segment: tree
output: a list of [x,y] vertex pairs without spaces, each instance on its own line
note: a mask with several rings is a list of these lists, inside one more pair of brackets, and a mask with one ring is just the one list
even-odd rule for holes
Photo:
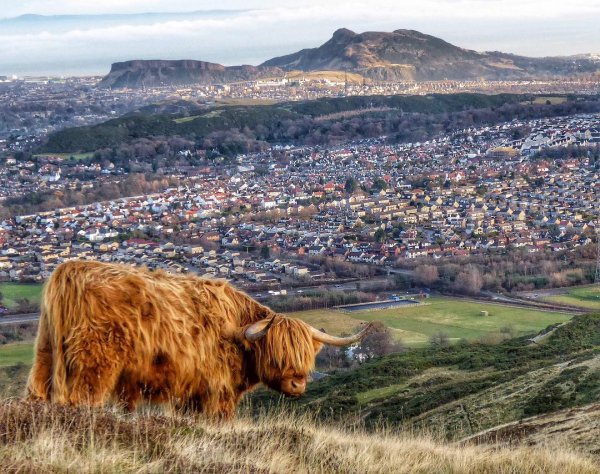
[[374,322],[372,331],[364,337],[359,345],[354,351],[355,357],[362,361],[367,361],[396,352],[402,352],[404,349],[403,345],[393,339],[390,329],[382,322],[377,321]]
[[261,247],[260,254],[261,258],[265,259],[269,259],[270,257],[270,248],[266,245]]
[[374,180],[372,187],[372,191],[378,192],[387,189],[387,183],[381,178],[379,177]]
[[472,265],[468,265],[463,271],[459,272],[454,281],[452,286],[455,292],[472,295],[478,295],[483,286],[483,277],[478,268]]
[[359,188],[359,184],[357,180],[353,177],[349,177],[346,181],[344,187],[346,193],[351,194],[355,193],[358,188]]
[[429,339],[429,343],[432,348],[444,348],[449,347],[450,344],[448,335],[441,331],[432,335]]
[[338,347],[325,345],[317,356],[316,362],[318,366],[326,370],[331,370],[350,366],[351,362],[348,356],[347,347]]
[[419,265],[415,270],[415,278],[418,283],[428,286],[430,286],[435,283],[439,280],[439,274],[437,266],[433,265]]
[[382,228],[378,228],[375,233],[374,236],[376,242],[381,243],[385,240],[386,236],[385,230]]

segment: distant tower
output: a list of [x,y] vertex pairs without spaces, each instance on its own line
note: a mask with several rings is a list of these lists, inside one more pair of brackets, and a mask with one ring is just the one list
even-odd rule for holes
[[600,284],[600,227],[598,224],[600,224],[600,220],[597,225],[596,224],[597,253],[597,257],[595,274],[594,281],[595,284]]

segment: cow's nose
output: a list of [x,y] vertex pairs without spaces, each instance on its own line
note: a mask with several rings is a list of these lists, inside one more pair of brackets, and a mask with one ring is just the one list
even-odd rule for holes
[[292,381],[292,386],[295,390],[296,389],[300,387],[300,384],[298,382],[294,381]]

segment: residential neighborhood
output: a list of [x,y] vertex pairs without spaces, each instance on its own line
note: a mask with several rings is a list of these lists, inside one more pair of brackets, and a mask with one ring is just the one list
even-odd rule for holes
[[[203,275],[237,280],[243,285],[280,288],[309,282],[330,281],[337,276],[314,264],[315,259],[327,257],[362,273],[402,266],[403,261],[425,257],[434,259],[482,254],[511,248],[533,253],[543,250],[566,251],[592,242],[598,224],[600,189],[600,115],[585,115],[509,122],[494,126],[459,130],[422,143],[388,144],[385,136],[332,148],[276,146],[269,152],[237,156],[236,160],[201,160],[200,166],[174,164],[162,172],[176,178],[176,183],[159,192],[5,218],[0,224],[0,281],[43,281],[61,261],[79,259],[134,263],[173,272],[193,271]],[[125,171],[109,162],[104,166],[49,155],[35,161],[21,161],[11,156],[6,158],[0,178],[2,198],[13,198],[45,188],[59,193],[74,188],[101,187],[124,178]],[[198,152],[185,149],[181,156],[194,155]]]

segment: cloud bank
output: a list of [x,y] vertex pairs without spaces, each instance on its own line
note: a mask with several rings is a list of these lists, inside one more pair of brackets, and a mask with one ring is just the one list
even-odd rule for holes
[[[102,16],[107,13],[131,13],[165,9],[165,2],[131,0],[94,2],[82,0],[60,0],[53,2],[26,0],[14,13],[29,12],[47,14],[99,14],[92,17],[71,18],[53,17],[0,21],[0,74],[25,74],[46,73],[57,74],[106,73],[112,62],[130,59],[199,59],[227,64],[257,64],[273,56],[290,53],[300,48],[313,47],[327,40],[336,28],[347,27],[359,32],[370,30],[389,31],[400,28],[414,29],[437,36],[465,48],[480,50],[497,50],[535,56],[561,55],[600,51],[600,35],[595,19],[600,18],[600,2],[580,0],[565,2],[529,0],[448,0],[345,2],[335,0],[325,3],[306,0],[288,8],[280,2],[262,2],[250,10],[222,12],[199,12],[181,15],[135,15],[117,18]],[[173,0],[168,3],[170,10],[198,7],[199,1]],[[241,2],[225,1],[218,6],[225,8],[249,8]]]

